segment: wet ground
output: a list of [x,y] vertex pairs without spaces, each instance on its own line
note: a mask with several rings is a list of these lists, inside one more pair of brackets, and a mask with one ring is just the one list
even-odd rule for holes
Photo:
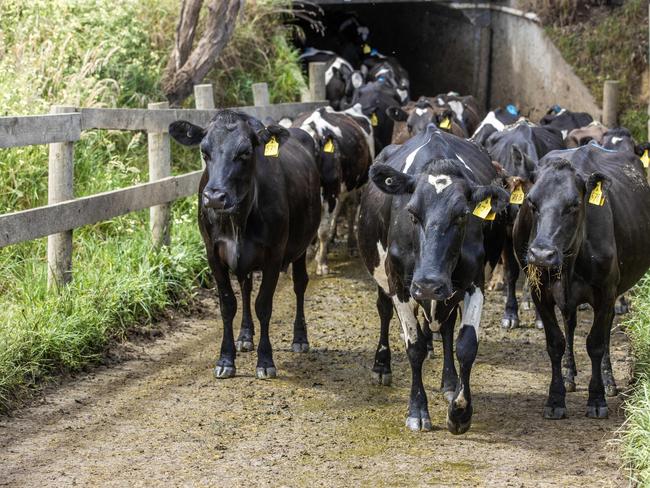
[[[269,382],[255,379],[255,353],[239,355],[236,378],[218,381],[211,375],[222,331],[211,292],[201,293],[202,309],[191,317],[172,317],[160,325],[165,337],[154,342],[135,342],[120,347],[119,352],[129,360],[85,374],[49,391],[37,402],[0,421],[0,486],[9,486],[369,486],[625,486],[615,433],[624,420],[620,397],[609,400],[610,416],[606,421],[585,418],[589,364],[584,345],[590,313],[581,311],[576,343],[578,369],[577,392],[568,394],[569,419],[548,422],[541,415],[551,371],[541,331],[532,328],[533,314],[525,311],[521,330],[504,331],[499,328],[502,306],[501,293],[487,294],[478,356],[472,377],[475,412],[471,430],[463,436],[452,436],[445,427],[446,401],[435,389],[440,385],[441,345],[435,342],[435,357],[425,363],[425,378],[434,432],[412,433],[404,427],[411,375],[396,321],[390,326],[393,352],[393,387],[371,385],[370,372],[378,335],[374,287],[358,260],[333,259],[329,277],[311,276],[306,309],[312,351],[304,355],[290,352],[294,304],[290,277],[281,277],[271,326],[278,378]],[[628,345],[622,331],[613,332],[612,358],[619,387],[629,383]]]

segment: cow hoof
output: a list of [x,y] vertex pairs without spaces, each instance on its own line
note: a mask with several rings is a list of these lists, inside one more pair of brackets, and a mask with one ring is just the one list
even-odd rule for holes
[[418,431],[432,431],[432,424],[430,418],[427,416],[423,416],[421,417],[408,417],[406,420],[406,426],[409,430],[417,432]]
[[590,418],[600,419],[604,419],[608,418],[608,406],[588,406],[587,409],[586,416]]
[[461,435],[467,432],[471,427],[471,418],[465,422],[460,422],[456,423],[447,418],[447,428],[450,433],[456,435]]
[[441,342],[442,342],[442,335],[439,333],[441,332],[432,332],[432,341]]
[[515,318],[503,318],[501,322],[501,327],[504,329],[514,329],[519,327],[519,319]]
[[578,310],[581,311],[585,311],[589,309],[590,308],[588,304],[586,303],[581,303],[583,304],[578,305]]
[[607,397],[614,397],[618,395],[618,389],[616,385],[606,385],[605,388],[605,392]]
[[556,420],[563,419],[567,418],[567,409],[564,407],[550,407],[546,406],[543,415],[545,419]]
[[256,375],[258,379],[271,379],[276,377],[277,375],[277,371],[275,367],[257,367],[256,370]]
[[237,352],[250,352],[254,350],[254,345],[252,341],[239,341],[239,340],[235,342],[235,347]]
[[564,380],[564,384],[566,392],[575,392],[576,390],[576,383],[573,381],[568,380]]
[[543,330],[544,328],[544,326],[543,321],[538,319],[539,320],[535,320],[535,327],[538,329]]
[[214,370],[214,376],[218,379],[224,379],[234,377],[236,373],[236,368],[233,366],[223,366],[217,365]]
[[378,372],[373,371],[371,372],[373,383],[384,386],[390,386],[392,382],[392,373]]
[[615,315],[624,315],[628,313],[629,312],[629,308],[627,304],[622,305],[617,303],[615,306]]
[[293,343],[292,344],[292,351],[295,353],[305,353],[309,351],[309,344],[307,343],[299,343],[295,342]]
[[316,274],[320,276],[324,276],[328,274],[329,273],[329,269],[327,265],[318,265],[316,269]]

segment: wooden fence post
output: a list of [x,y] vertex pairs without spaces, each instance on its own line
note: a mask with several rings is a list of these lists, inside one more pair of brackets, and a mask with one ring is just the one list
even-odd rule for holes
[[[74,146],[72,142],[62,142],[49,144],[48,179],[48,204],[60,203],[74,198],[73,181],[74,170],[73,165]],[[72,241],[73,231],[69,230],[61,233],[48,236],[47,254],[48,258],[48,289],[52,289],[70,282],[72,278]],[[76,107],[55,105],[51,107],[51,114],[59,114],[77,112]]]
[[603,111],[602,122],[606,127],[613,128],[618,126],[617,118],[618,112],[619,88],[620,84],[619,81],[609,80],[604,82],[603,99]]
[[[149,181],[151,182],[171,176],[171,160],[170,137],[167,132],[158,133],[154,132],[148,132],[148,151]],[[150,208],[150,228],[152,235],[152,240],[154,247],[159,247],[170,244],[171,203],[155,206]],[[148,109],[165,109],[169,108],[169,102],[161,102],[157,103],[148,103]]]
[[[214,95],[213,90],[213,84],[200,84],[194,86],[195,108],[198,109],[207,109],[205,110],[215,109]],[[205,161],[201,158],[202,169],[206,168],[205,167]]]
[[254,106],[266,106],[270,105],[270,97],[267,83],[254,83],[252,86]]
[[320,62],[309,63],[309,85],[311,100],[313,102],[322,101],[326,99],[325,77],[326,63]]

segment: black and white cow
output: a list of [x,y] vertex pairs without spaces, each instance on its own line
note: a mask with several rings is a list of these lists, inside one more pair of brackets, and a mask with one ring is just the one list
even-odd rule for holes
[[[592,363],[586,416],[594,418],[608,417],[605,394],[616,395],[616,387],[609,358],[609,341],[616,299],[642,277],[650,265],[650,189],[643,173],[640,161],[635,155],[606,150],[593,142],[575,149],[552,151],[541,160],[534,176],[533,185],[518,213],[513,233],[516,254],[521,266],[528,266],[528,274],[538,282],[537,292],[532,295],[543,321],[552,370],[552,377],[544,412],[545,418],[558,419],[567,417],[565,398],[566,392],[575,390],[576,369],[573,354],[573,340],[577,319],[576,310],[581,303],[589,303],[594,311],[594,319],[587,341],[587,350]],[[560,309],[564,322],[566,340],[558,325],[555,312],[556,307]]]
[[410,81],[408,72],[402,66],[396,58],[379,54],[375,54],[365,58],[360,70],[364,72],[367,82],[378,81],[376,82],[386,83],[395,89],[399,97],[401,103],[404,104],[408,102],[410,98]]
[[[517,123],[491,135],[485,143],[485,147],[493,160],[498,162],[503,168],[508,176],[507,180],[510,191],[525,195],[529,190],[533,174],[536,169],[539,159],[552,150],[562,149],[566,147],[560,131],[551,127],[543,126],[536,126],[523,119]],[[519,326],[518,304],[516,294],[516,285],[519,275],[519,267],[514,254],[512,238],[512,229],[521,201],[517,203],[511,203],[508,208],[507,229],[507,234],[502,255],[507,296],[504,315],[502,319],[502,328],[515,328]],[[541,320],[537,324],[541,329]]]
[[[200,147],[206,166],[199,187],[199,226],[206,248],[208,260],[217,285],[224,330],[220,355],[214,371],[216,378],[234,377],[236,351],[250,351],[253,347],[254,329],[250,303],[253,271],[262,271],[262,280],[254,308],[261,326],[256,374],[259,379],[276,377],[269,332],[273,298],[280,271],[292,264],[293,282],[297,302],[292,349],[298,352],[308,351],[308,342],[304,311],[304,294],[307,287],[306,250],[317,234],[320,216],[320,184],[313,140],[303,131],[285,129],[277,125],[266,127],[256,119],[245,114],[229,110],[219,110],[205,129],[182,120],[172,123],[169,128],[170,135],[181,144]],[[235,343],[233,332],[233,320],[237,310],[237,301],[230,282],[230,271],[236,276],[241,288],[243,307],[240,335]]]
[[507,126],[514,124],[520,117],[520,111],[513,105],[509,105],[505,108],[498,108],[489,112],[485,118],[481,122],[473,134],[471,138],[473,141],[481,145],[484,145],[486,140],[491,134],[502,130]]
[[[412,374],[412,386],[406,425],[413,430],[428,430],[432,428],[422,378],[422,365],[427,353],[427,342],[433,329],[440,329],[443,338],[444,358],[442,389],[449,401],[447,427],[453,434],[462,434],[470,428],[473,409],[470,387],[470,371],[478,350],[479,327],[483,302],[484,234],[485,221],[471,214],[479,201],[484,203],[485,216],[491,218],[491,213],[504,209],[509,197],[503,188],[491,185],[496,172],[488,156],[474,144],[440,130],[432,124],[424,131],[400,146],[388,146],[370,168],[371,181],[362,197],[359,224],[359,248],[365,265],[376,281],[378,293],[377,305],[382,327],[372,375],[380,384],[389,384],[391,377],[390,349],[388,339],[388,327],[395,308],[402,327]],[[460,379],[457,373],[453,356],[453,333],[460,301],[465,303],[462,324],[456,343],[456,355],[460,365]],[[418,320],[418,308],[424,313],[425,321],[422,327]]]
[[453,111],[456,117],[467,136],[474,134],[481,122],[482,118],[478,103],[472,95],[461,96],[458,92],[449,92],[446,94],[441,94],[434,97],[434,103],[439,106],[448,105]]
[[316,256],[316,274],[321,275],[328,274],[329,270],[327,257],[328,247],[335,229],[337,218],[345,201],[350,198],[354,200],[348,210],[348,252],[354,255],[357,247],[354,230],[357,206],[356,190],[368,181],[368,169],[374,157],[374,140],[369,119],[353,109],[343,112],[336,112],[330,106],[300,115],[292,125],[305,131],[314,139],[319,152],[323,203],[321,222],[318,232],[319,246]]
[[546,125],[554,127],[560,130],[565,140],[571,130],[587,126],[593,122],[593,118],[590,114],[582,112],[573,112],[561,107],[558,105],[553,105],[540,120],[540,125]]
[[428,125],[432,123],[436,124],[440,129],[460,137],[467,138],[467,133],[455,113],[449,105],[445,103],[441,105],[435,102],[436,99],[424,96],[419,98],[417,102],[410,102],[404,107],[391,107],[387,110],[387,114],[395,123],[393,133],[392,143],[402,143],[407,139],[425,130]]

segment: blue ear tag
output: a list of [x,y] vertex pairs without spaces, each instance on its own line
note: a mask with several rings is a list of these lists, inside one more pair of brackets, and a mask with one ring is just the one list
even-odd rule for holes
[[373,56],[377,56],[379,54],[377,49],[375,48],[374,48],[370,51],[370,55]]
[[384,83],[385,81],[385,77],[381,76],[377,78],[377,81],[381,83]]
[[554,105],[552,108],[554,113],[558,113],[562,110],[560,106],[558,105]]
[[507,112],[514,116],[516,116],[520,113],[519,112],[516,106],[509,104],[506,108]]

